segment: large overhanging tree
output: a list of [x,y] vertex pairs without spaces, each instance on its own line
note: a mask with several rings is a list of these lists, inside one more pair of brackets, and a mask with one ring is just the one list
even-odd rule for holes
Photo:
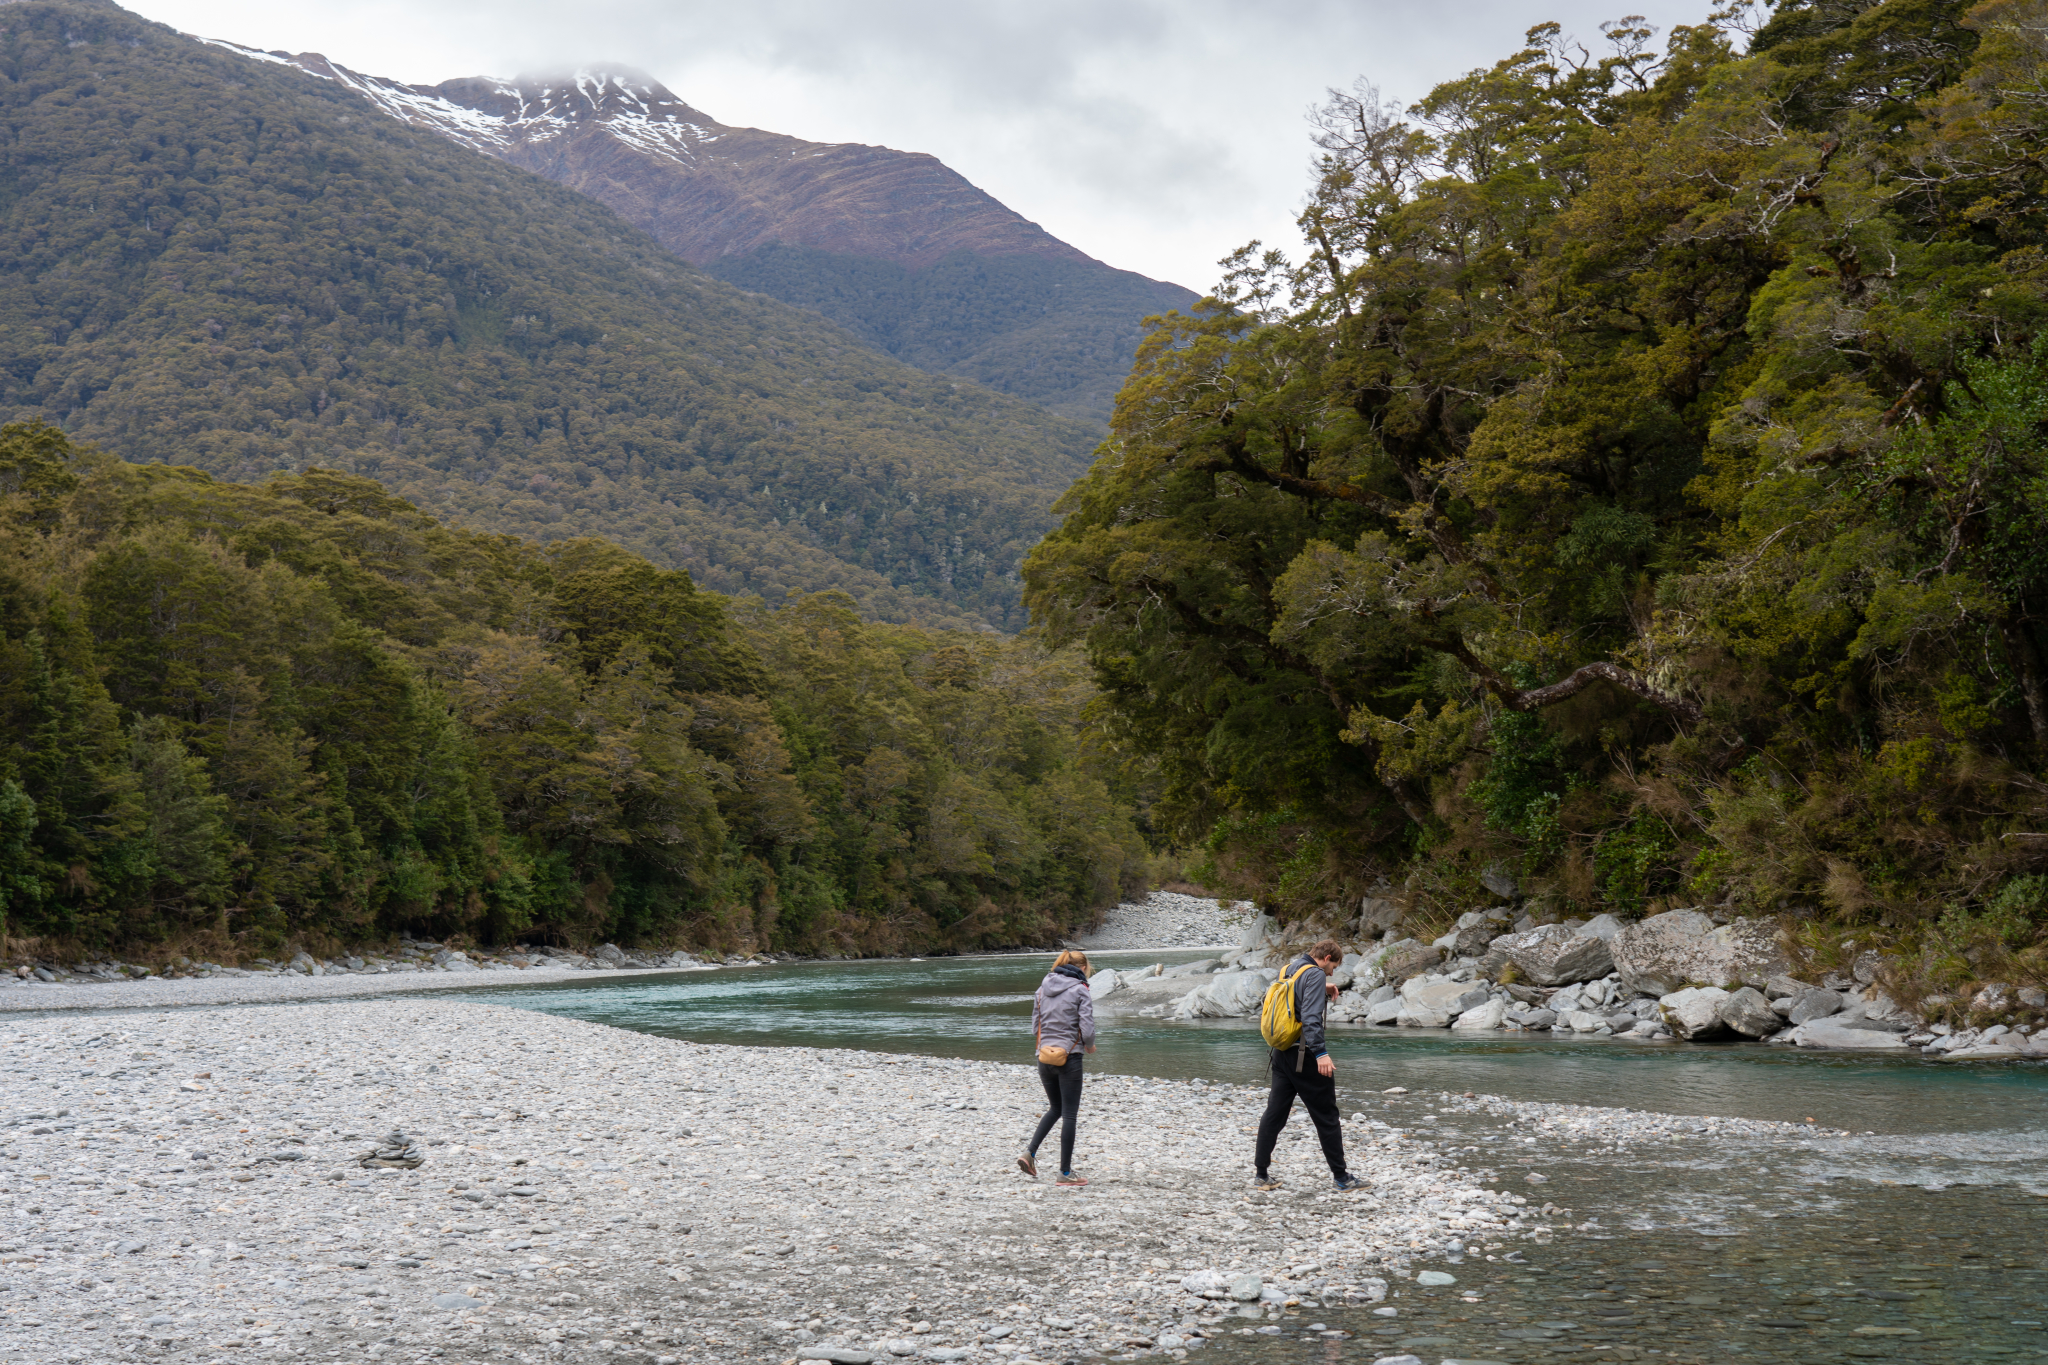
[[[1394,871],[1426,849],[1466,869],[1509,856],[1572,899],[1641,903],[1656,890],[1759,895],[1821,894],[1832,854],[1811,830],[1799,850],[1745,846],[1727,807],[1754,784],[1846,767],[1934,728],[1948,747],[2032,772],[2048,745],[2040,675],[2037,556],[2020,545],[2041,511],[2037,367],[2027,347],[2039,314],[2043,5],[2012,0],[1785,0],[1753,34],[1733,11],[1673,32],[1660,53],[1639,18],[1610,24],[1597,54],[1540,25],[1520,52],[1398,111],[1363,82],[1316,113],[1320,163],[1299,261],[1247,246],[1198,310],[1161,320],[1141,351],[1094,469],[1064,500],[1065,524],[1027,562],[1028,601],[1045,632],[1088,645],[1125,743],[1159,759],[1165,812],[1188,837],[1207,832],[1244,889],[1298,904]],[[2025,806],[2008,799],[1920,849],[1905,898],[1952,894],[1993,824]],[[1978,698],[1971,723],[1942,731],[1941,689]]]

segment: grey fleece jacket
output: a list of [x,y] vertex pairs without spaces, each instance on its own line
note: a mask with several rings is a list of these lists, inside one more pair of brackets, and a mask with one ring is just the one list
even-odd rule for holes
[[1302,1033],[1299,1045],[1312,1057],[1320,1058],[1327,1053],[1325,1028],[1327,999],[1325,972],[1304,954],[1291,962],[1283,976],[1305,965],[1307,969],[1295,980],[1297,1013],[1302,1025]]
[[1039,1046],[1062,1046],[1072,1052],[1085,1049],[1095,1043],[1095,1027],[1091,991],[1085,980],[1061,968],[1049,973],[1038,990],[1034,999],[1032,1022]]

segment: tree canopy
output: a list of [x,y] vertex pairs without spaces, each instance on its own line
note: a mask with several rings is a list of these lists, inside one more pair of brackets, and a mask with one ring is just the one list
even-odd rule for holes
[[1398,109],[1365,81],[1322,106],[1302,260],[1247,246],[1214,296],[1156,326],[1119,400],[1111,437],[1027,566],[1027,600],[1050,639],[1088,650],[1118,742],[1161,757],[1163,819],[1209,848],[1216,877],[1294,913],[1389,882],[1447,904],[1479,894],[1479,874],[1500,864],[1563,910],[1701,902],[1907,920],[2048,909],[2048,698],[2044,698],[2047,352],[2042,339],[2046,9],[2035,0],[1779,0],[1747,31],[1738,7],[1657,37],[1638,18],[1607,25],[1597,51],[1540,24],[1519,51]]
[[40,423],[0,427],[0,934],[89,948],[170,943],[246,951],[415,931],[582,942],[598,938],[835,953],[1044,942],[1138,886],[1148,857],[1123,780],[1088,741],[1082,715],[1092,695],[1081,660],[1005,636],[866,623],[843,592],[732,600],[604,541],[534,542],[447,526],[364,477],[313,468],[246,486],[185,466],[120,463]]

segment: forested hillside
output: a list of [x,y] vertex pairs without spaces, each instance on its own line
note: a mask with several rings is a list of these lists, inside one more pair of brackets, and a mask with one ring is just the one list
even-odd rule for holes
[[411,932],[848,952],[1043,942],[1139,885],[1147,851],[1087,741],[1081,715],[1091,693],[1081,660],[992,634],[864,624],[844,593],[811,594],[771,612],[757,600],[733,602],[598,539],[534,542],[446,526],[363,477],[312,469],[244,486],[183,466],[128,464],[73,445],[54,427],[0,427],[0,938],[93,948],[168,943],[244,954]]
[[1028,597],[1053,639],[1086,643],[1123,740],[1162,758],[1171,819],[1207,844],[1218,879],[1299,913],[1383,882],[1439,907],[1490,901],[1479,874],[1494,864],[1559,912],[1713,903],[1823,920],[1875,920],[1939,953],[2028,940],[2048,924],[2048,450],[2047,240],[2048,12],[2035,0],[1781,0],[1752,38],[1716,20],[1672,31],[1661,54],[1633,21],[1589,55],[1543,25],[1514,56],[1443,86],[1403,113],[1363,85],[1322,111],[1321,172],[1301,221],[1314,247],[1298,263],[1248,248],[1222,293],[1153,336],[1119,404],[1112,440],[1027,568]]
[[916,270],[889,260],[799,246],[772,245],[707,263],[709,274],[821,313],[874,347],[932,373],[953,374],[1033,401],[1078,420],[1105,423],[1143,335],[1143,319],[1193,303],[1193,292],[1094,262],[956,251]]
[[476,76],[420,87],[350,70],[312,52],[293,56],[235,48],[253,62],[289,64],[352,90],[375,107],[413,126],[517,165],[605,204],[678,256],[736,284],[824,314],[880,350],[930,372],[982,383],[1100,428],[1130,367],[1145,317],[1195,302],[1192,291],[1107,266],[1046,232],[929,155],[854,143],[821,144],[762,129],[724,125],[638,70],[613,65],[501,79]]
[[0,15],[0,414],[45,418],[130,460],[191,464],[239,481],[317,465],[371,476],[442,516],[543,540],[600,534],[725,591],[849,590],[866,611],[889,619],[1019,626],[1017,561],[1051,522],[1047,504],[1084,467],[1092,435],[1027,403],[891,361],[814,315],[710,279],[587,198],[380,114],[339,85],[190,40],[99,0],[23,0]]

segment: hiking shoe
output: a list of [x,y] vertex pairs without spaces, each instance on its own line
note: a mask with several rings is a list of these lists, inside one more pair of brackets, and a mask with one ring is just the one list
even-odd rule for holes
[[1056,1185],[1072,1187],[1084,1186],[1089,1183],[1087,1179],[1071,1171],[1061,1172],[1056,1181]]
[[1017,1157],[1017,1166],[1025,1174],[1035,1179],[1038,1174],[1034,1160],[1029,1153]]
[[1341,1193],[1358,1191],[1366,1189],[1366,1182],[1354,1176],[1347,1175],[1336,1179],[1335,1184],[1336,1190]]
[[1279,1178],[1268,1175],[1255,1176],[1254,1188],[1263,1191],[1270,1191],[1280,1189],[1282,1184]]

